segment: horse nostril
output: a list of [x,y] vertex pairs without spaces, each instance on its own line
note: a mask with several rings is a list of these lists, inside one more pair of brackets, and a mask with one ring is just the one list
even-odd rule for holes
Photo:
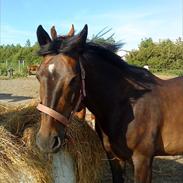
[[61,141],[59,137],[58,136],[54,136],[56,137],[53,137],[53,142],[51,146],[51,147],[54,151],[59,149],[59,148],[61,145]]

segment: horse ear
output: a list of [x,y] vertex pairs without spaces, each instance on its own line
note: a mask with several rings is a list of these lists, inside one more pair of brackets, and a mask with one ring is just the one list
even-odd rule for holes
[[75,30],[74,29],[74,25],[72,24],[71,28],[68,34],[66,35],[70,37],[74,36]]
[[70,39],[66,39],[66,41],[62,44],[60,48],[60,52],[64,52],[75,51],[73,50],[77,51],[81,51],[83,48],[86,42],[88,31],[88,27],[89,26],[85,25],[81,32],[75,36],[68,38]]
[[40,24],[37,29],[37,37],[39,45],[42,46],[47,44],[51,42],[51,39],[48,34],[43,28]]
[[57,38],[57,33],[55,27],[56,26],[52,26],[50,31],[52,39],[53,40]]
[[86,24],[80,33],[76,36],[77,44],[78,44],[82,45],[86,43],[86,41],[88,33],[88,28],[87,24]]

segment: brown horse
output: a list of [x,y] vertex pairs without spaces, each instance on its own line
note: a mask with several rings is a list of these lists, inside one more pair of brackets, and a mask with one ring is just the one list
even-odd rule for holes
[[[40,43],[41,47],[40,51],[39,49],[39,54],[44,55],[52,54],[56,54],[60,44],[63,40],[73,37],[75,32],[74,25],[72,24],[70,31],[65,35],[58,36],[56,31],[55,26],[52,26],[50,30],[51,38],[49,36],[47,32],[45,31],[44,30],[42,26],[39,26],[38,29],[37,33],[38,35],[38,42]],[[83,105],[83,107],[79,109],[81,109],[81,111],[75,113],[76,116],[82,121],[84,121],[86,113],[86,109]],[[49,44],[45,44],[47,40],[48,43],[49,41]],[[41,32],[41,36],[39,35]]]
[[[121,166],[124,161],[131,161],[134,166],[134,179],[136,183],[151,183],[152,165],[153,157],[157,155],[175,155],[183,153],[183,76],[165,81],[158,78],[145,69],[129,65],[107,48],[90,42],[86,42],[87,34],[87,25],[83,30],[77,35],[59,42],[59,48],[57,43],[50,42],[49,36],[45,38],[45,31],[38,28],[38,40],[45,40],[39,43],[41,47],[51,46],[58,49],[48,53],[41,52],[44,60],[39,69],[37,75],[40,85],[40,93],[41,105],[44,109],[38,108],[43,112],[41,116],[41,125],[37,137],[37,144],[39,148],[47,152],[55,152],[59,150],[66,136],[65,131],[69,122],[68,120],[80,97],[80,91],[85,91],[86,95],[83,101],[84,105],[96,116],[96,129],[102,141],[110,161],[114,183],[122,183],[123,179]],[[83,78],[83,71],[86,73]]]
[[28,66],[27,67],[27,71],[29,75],[35,75],[38,69],[39,65],[30,65]]

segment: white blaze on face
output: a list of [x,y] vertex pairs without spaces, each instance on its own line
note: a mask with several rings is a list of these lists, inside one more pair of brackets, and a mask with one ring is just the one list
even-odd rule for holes
[[54,64],[50,64],[48,67],[49,72],[52,73],[53,73],[53,72],[55,65]]

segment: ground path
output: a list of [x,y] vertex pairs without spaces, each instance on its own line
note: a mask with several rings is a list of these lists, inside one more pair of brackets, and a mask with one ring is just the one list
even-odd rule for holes
[[26,78],[13,79],[9,80],[0,80],[0,103],[6,103],[16,105],[29,102],[31,101],[39,98],[39,84],[34,75],[30,77]]

